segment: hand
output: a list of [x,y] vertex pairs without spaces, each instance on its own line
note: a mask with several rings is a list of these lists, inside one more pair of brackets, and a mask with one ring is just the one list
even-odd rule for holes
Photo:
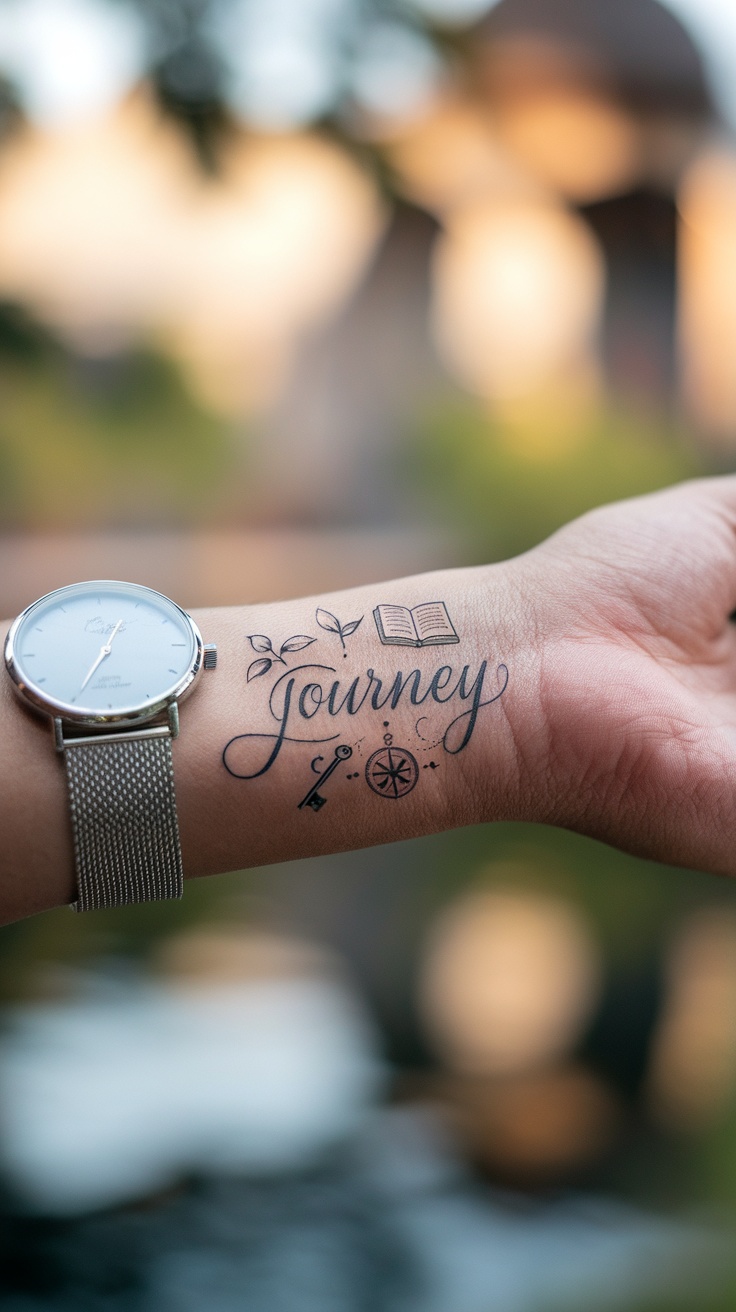
[[113,641],[123,622],[122,618],[116,624],[109,637],[107,643],[102,646],[98,655],[87,674],[81,686],[80,691],[83,691],[87,684],[94,674],[101,663],[111,652]]
[[514,727],[520,771],[520,813],[587,833],[639,854],[672,863],[736,876],[736,626],[728,619],[736,607],[736,476],[692,482],[655,495],[598,509],[566,527],[513,565],[525,614],[533,616],[532,664],[539,693],[536,712],[518,714]]
[[[591,512],[519,559],[488,567],[444,571],[327,596],[206,611],[199,619],[223,652],[222,675],[194,700],[177,752],[177,797],[185,872],[193,876],[388,842],[481,821],[525,819],[564,826],[659,860],[736,876],[736,626],[728,619],[736,607],[736,477],[705,480]],[[354,706],[319,695],[322,713],[334,717],[341,744],[381,742],[386,715],[376,689],[404,670],[403,693],[391,697],[391,733],[397,744],[422,751],[409,672],[416,667],[422,687],[447,688],[446,669],[488,670],[489,689],[503,665],[509,672],[502,696],[482,703],[472,740],[454,754],[430,743],[437,769],[398,802],[380,801],[368,786],[363,767],[335,773],[323,822],[297,805],[308,786],[316,727],[301,692],[292,697],[293,714],[305,720],[305,732],[292,736],[274,768],[257,776],[233,776],[222,761],[232,736],[260,729],[277,736],[279,717],[269,702],[273,682],[247,684],[243,635],[309,634],[316,606],[333,614],[368,615],[379,602],[402,604],[443,598],[462,641],[458,650],[417,649],[401,664],[366,623],[356,630],[350,650],[350,678],[371,680],[375,693]],[[6,678],[0,691],[0,921],[69,901],[75,882],[65,782],[45,729],[21,711]],[[435,699],[439,732],[458,710],[444,705],[446,694]],[[120,622],[98,654],[83,688],[111,650]],[[322,669],[335,675],[327,651]]]

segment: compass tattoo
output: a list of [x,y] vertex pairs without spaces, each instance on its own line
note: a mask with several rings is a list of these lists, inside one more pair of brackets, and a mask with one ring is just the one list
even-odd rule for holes
[[419,768],[416,759],[408,749],[391,745],[380,748],[373,753],[366,764],[365,773],[366,780],[372,790],[380,796],[396,800],[408,794],[416,785],[419,774]]

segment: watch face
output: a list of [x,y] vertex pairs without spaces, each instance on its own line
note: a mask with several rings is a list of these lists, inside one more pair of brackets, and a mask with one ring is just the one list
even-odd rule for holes
[[139,585],[112,581],[77,583],[48,594],[24,611],[12,625],[6,645],[6,664],[21,694],[39,708],[74,719],[103,721],[145,717],[182,694],[192,682],[201,665],[201,639],[194,623],[175,603],[155,591]]

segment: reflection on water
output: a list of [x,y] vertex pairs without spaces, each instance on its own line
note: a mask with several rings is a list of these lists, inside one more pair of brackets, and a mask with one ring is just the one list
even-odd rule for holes
[[721,1244],[704,1230],[588,1196],[531,1202],[483,1186],[470,1174],[439,1110],[427,1106],[385,1107],[386,1074],[373,1028],[344,978],[324,954],[294,941],[217,931],[180,936],[159,952],[154,979],[104,975],[78,978],[65,1001],[16,1009],[8,1015],[0,1059],[6,1221],[0,1301],[3,1312],[231,1312],[245,1307],[263,1312],[340,1312],[371,1308],[409,1312],[534,1312],[538,1309],[620,1307],[651,1292],[701,1286],[705,1270],[721,1265]]

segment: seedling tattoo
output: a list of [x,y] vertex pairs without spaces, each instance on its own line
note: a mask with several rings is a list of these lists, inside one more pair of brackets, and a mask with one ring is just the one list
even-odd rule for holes
[[345,642],[345,637],[352,635],[362,622],[363,616],[343,624],[335,615],[323,608],[317,608],[315,615],[316,623],[327,632],[336,634],[340,640],[344,658],[348,657]]
[[248,635],[248,640],[253,650],[258,653],[269,653],[249,665],[246,676],[248,682],[267,673],[276,662],[286,666],[287,662],[283,659],[284,653],[295,653],[314,643],[316,639],[307,635],[295,635],[283,642],[277,655],[272,645],[271,639],[261,634]]
[[[484,659],[475,673],[467,663],[460,668],[442,664],[430,675],[416,668],[406,673],[400,670],[390,679],[380,678],[371,667],[344,685],[333,666],[315,663],[303,664],[284,671],[271,687],[268,700],[268,711],[275,724],[274,732],[240,734],[230,740],[223,751],[223,763],[230,774],[237,778],[254,779],[266,774],[276,762],[285,743],[319,744],[333,742],[346,734],[329,732],[335,719],[355,716],[364,708],[372,710],[395,709],[406,702],[415,707],[433,704],[462,707],[446,726],[438,741],[449,755],[456,755],[467,747],[473,737],[480,711],[500,698],[508,685],[508,668],[500,663],[495,670],[495,689],[491,684],[493,675]],[[304,733],[308,724],[313,732]]]

